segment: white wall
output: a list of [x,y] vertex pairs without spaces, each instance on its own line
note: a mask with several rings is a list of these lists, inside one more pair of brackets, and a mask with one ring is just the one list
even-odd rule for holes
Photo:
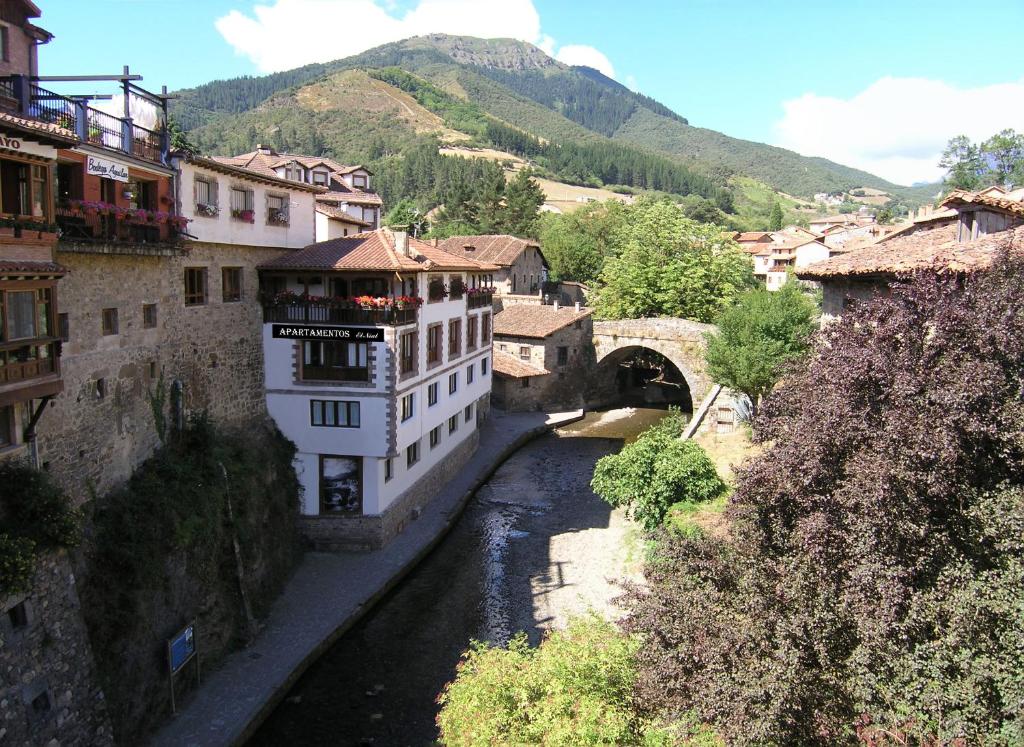
[[[188,233],[204,242],[290,248],[301,248],[315,242],[315,225],[314,221],[315,193],[289,189],[212,171],[184,161],[179,161],[181,214],[192,220],[188,225]],[[195,209],[195,178],[197,174],[216,182],[219,213],[215,216],[197,215]],[[230,190],[235,184],[254,191],[254,223],[250,224],[232,217],[230,207]],[[267,225],[267,194],[288,194],[289,212],[289,226]]]
[[810,264],[830,258],[831,253],[828,246],[813,242],[798,247],[795,251],[795,267],[803,267]]

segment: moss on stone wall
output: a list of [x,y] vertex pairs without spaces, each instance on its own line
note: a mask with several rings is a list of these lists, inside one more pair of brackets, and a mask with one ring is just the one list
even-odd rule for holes
[[[204,418],[196,418],[145,461],[124,487],[92,502],[81,566],[83,610],[117,736],[120,743],[135,744],[169,712],[165,642],[180,628],[195,619],[197,645],[204,669],[253,635],[252,615],[263,616],[301,554],[294,526],[300,488],[291,464],[296,448],[269,424],[260,420],[244,429],[221,430]],[[178,685],[188,687],[194,678],[181,676]]]

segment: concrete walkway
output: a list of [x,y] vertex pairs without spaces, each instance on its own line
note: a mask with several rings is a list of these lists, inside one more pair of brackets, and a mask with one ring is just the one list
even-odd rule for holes
[[252,645],[227,657],[213,673],[206,675],[200,688],[152,740],[151,745],[173,747],[219,747],[243,743],[312,663],[398,582],[443,538],[475,491],[509,455],[532,438],[552,428],[580,419],[583,411],[547,415],[543,413],[506,414],[494,410],[481,430],[479,448],[457,477],[427,506],[422,515],[382,550],[364,553],[307,553],[269,613],[262,631]]

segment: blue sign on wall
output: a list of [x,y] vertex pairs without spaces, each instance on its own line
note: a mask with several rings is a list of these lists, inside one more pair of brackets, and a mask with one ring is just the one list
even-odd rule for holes
[[194,625],[189,625],[168,642],[168,647],[171,673],[174,674],[184,666],[195,654],[195,636]]

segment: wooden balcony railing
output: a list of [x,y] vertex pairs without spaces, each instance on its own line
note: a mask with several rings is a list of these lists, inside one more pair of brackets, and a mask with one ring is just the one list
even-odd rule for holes
[[0,343],[0,386],[15,383],[24,382],[28,383],[35,379],[60,373],[59,359],[60,355],[60,340],[48,337]]
[[368,326],[395,326],[416,323],[418,309],[414,307],[399,308],[392,306],[376,309],[364,309],[357,304],[301,302],[264,305],[264,323],[302,322],[307,323],[366,325]]
[[472,293],[467,296],[467,308],[472,309],[486,307],[492,305],[493,293]]

